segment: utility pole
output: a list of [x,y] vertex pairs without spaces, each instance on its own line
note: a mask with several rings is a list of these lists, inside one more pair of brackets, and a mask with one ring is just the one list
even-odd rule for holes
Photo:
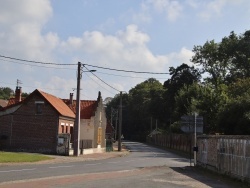
[[119,114],[119,124],[118,139],[118,151],[121,151],[121,136],[122,122],[122,90],[120,93],[120,99]]
[[195,111],[194,116],[195,120],[194,129],[194,148],[195,146],[194,155],[194,166],[196,166],[197,160],[197,135],[196,131],[197,133],[196,128],[196,118],[197,114]]
[[[79,151],[80,133],[80,97],[81,83],[80,83],[82,75],[82,72],[94,72],[97,70],[91,70],[87,69],[84,65],[81,64],[81,62],[78,62],[77,77],[77,86],[76,103],[76,115],[74,127],[74,144],[73,142],[74,150],[74,156],[79,156]],[[83,71],[82,68],[83,67],[84,67],[88,70],[87,71]]]
[[74,156],[79,156],[79,148],[80,126],[80,88],[81,72],[81,63],[79,62],[78,61],[77,78],[77,88],[76,105],[76,116],[74,128]]

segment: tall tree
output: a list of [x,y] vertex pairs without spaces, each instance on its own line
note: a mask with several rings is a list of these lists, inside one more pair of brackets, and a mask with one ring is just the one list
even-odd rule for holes
[[216,43],[214,40],[208,41],[202,46],[194,46],[193,50],[194,54],[191,60],[193,63],[199,65],[202,74],[204,73],[208,74],[208,77],[204,79],[208,82],[212,83],[215,88],[221,84],[229,84],[235,81],[239,78],[249,77],[250,75],[250,31],[247,31],[242,35],[237,36],[234,32],[231,32],[229,36],[222,39],[221,42]]
[[174,116],[175,104],[175,96],[178,92],[179,90],[185,86],[187,87],[199,81],[201,77],[199,71],[192,66],[191,67],[186,64],[183,63],[183,64],[177,67],[178,68],[171,67],[169,68],[169,72],[171,76],[171,78],[164,82],[164,87],[166,91],[164,95],[164,100],[165,112],[168,119],[167,122],[170,124],[174,121],[176,120]]
[[218,122],[221,133],[222,132],[226,134],[250,134],[250,87],[249,89],[250,82],[250,78],[245,78],[247,79],[238,79],[238,81],[230,85],[228,91],[229,101],[220,112],[218,116]]

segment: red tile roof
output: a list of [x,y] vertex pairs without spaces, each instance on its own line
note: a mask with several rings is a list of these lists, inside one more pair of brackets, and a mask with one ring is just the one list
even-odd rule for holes
[[[95,112],[98,105],[98,101],[94,100],[81,100],[80,103],[80,119],[89,119],[96,114],[95,113]],[[66,104],[70,107],[72,111],[76,112],[76,100],[73,101],[73,104],[68,103],[70,102],[69,99],[63,99],[63,100],[65,103]]]
[[22,97],[21,99],[22,100],[17,102],[15,98],[16,97],[12,97],[10,98],[9,98],[7,106],[9,106],[20,102],[24,100],[26,98]]
[[75,118],[75,114],[74,113],[63,101],[63,100],[52,95],[39,90],[34,90],[37,91],[52,105],[57,111],[60,115],[70,117]]
[[4,107],[7,106],[8,102],[7,100],[0,99],[0,107]]
[[85,101],[81,101],[80,106],[80,115],[81,119],[90,119],[92,115],[93,116],[94,116],[97,106],[98,106],[97,101],[83,100]]

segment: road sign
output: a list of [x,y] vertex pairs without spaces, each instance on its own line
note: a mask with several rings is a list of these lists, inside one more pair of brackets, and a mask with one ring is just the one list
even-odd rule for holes
[[185,115],[181,117],[181,126],[182,124],[181,129],[182,131],[191,133],[194,132],[194,127],[196,123],[196,132],[199,133],[203,133],[203,117],[201,116],[196,116],[196,120],[194,116]]

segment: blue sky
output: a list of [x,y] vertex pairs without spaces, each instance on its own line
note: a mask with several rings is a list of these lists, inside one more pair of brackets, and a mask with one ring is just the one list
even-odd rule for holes
[[[228,36],[232,30],[239,35],[250,29],[250,0],[244,0],[122,0],[76,0],[72,1],[66,0],[0,0],[0,55],[23,59],[64,64],[75,64],[79,61],[87,64],[110,68],[138,71],[157,72],[168,72],[170,66],[176,67],[184,63],[191,65],[190,60],[193,54],[192,50],[195,45],[202,45],[208,40],[220,41],[224,36]],[[0,58],[0,87],[9,87],[15,89],[17,79],[21,80],[23,91],[28,93],[38,88],[46,92],[62,98],[68,98],[70,92],[76,92],[71,88],[76,88],[76,65],[68,66],[58,66],[40,65]],[[102,91],[103,98],[112,97],[120,91],[128,91],[148,78],[154,77],[163,83],[170,76],[166,75],[153,75],[117,72],[97,68],[95,74],[113,88],[110,87],[99,80],[92,74],[84,72],[81,82],[81,99],[97,99],[98,91]]]

